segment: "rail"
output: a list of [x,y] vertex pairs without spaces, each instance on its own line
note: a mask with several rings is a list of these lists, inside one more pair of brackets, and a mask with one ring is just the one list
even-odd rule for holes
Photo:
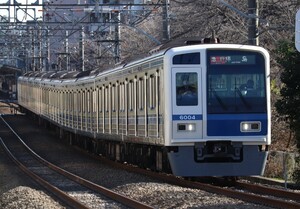
[[[15,136],[17,137],[19,141],[27,150],[27,151],[41,163],[46,166],[58,173],[77,183],[94,191],[111,199],[129,207],[134,208],[139,208],[143,209],[154,208],[152,207],[122,195],[89,181],[71,173],[47,161],[42,158],[37,154],[29,147],[26,144],[20,137],[4,119],[1,115],[0,117],[1,119]],[[12,160],[28,175],[40,184],[49,191],[51,192],[61,199],[69,205],[76,208],[89,208],[78,201],[64,192],[55,187],[31,171],[19,161],[16,158],[10,151],[5,144],[1,138],[0,142]]]

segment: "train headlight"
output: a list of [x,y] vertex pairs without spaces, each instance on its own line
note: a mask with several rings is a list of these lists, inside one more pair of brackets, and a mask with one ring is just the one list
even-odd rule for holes
[[248,131],[250,128],[250,124],[248,123],[242,123],[242,131]]
[[246,121],[248,122],[241,122],[240,127],[241,132],[260,132],[261,130],[261,122],[257,121],[248,121],[250,122]]
[[187,130],[190,131],[195,131],[196,129],[195,124],[187,124]]
[[181,123],[177,125],[177,130],[180,131],[188,131],[193,132],[191,131],[196,131],[196,124],[194,123]]

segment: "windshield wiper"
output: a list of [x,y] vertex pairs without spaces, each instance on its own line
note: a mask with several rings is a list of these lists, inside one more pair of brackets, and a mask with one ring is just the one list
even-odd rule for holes
[[235,88],[235,89],[238,94],[240,98],[244,104],[248,109],[251,109],[251,107],[248,102],[247,102],[245,98],[242,94],[239,88]]
[[224,110],[227,110],[228,109],[226,105],[224,103],[221,98],[213,88],[212,90],[213,94],[216,98],[219,103]]

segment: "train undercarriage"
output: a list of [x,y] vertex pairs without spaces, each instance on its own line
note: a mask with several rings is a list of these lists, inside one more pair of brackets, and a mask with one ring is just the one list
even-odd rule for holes
[[24,112],[41,126],[45,128],[50,131],[54,132],[62,141],[62,142],[79,148],[90,153],[100,156],[110,160],[133,165],[137,166],[141,168],[148,169],[155,171],[167,173],[171,173],[171,168],[168,159],[167,153],[167,149],[162,146],[146,144],[127,142],[115,140],[110,140],[92,137],[77,133],[71,130],[68,130],[52,122],[47,119],[35,114],[32,112],[22,108],[23,113]]

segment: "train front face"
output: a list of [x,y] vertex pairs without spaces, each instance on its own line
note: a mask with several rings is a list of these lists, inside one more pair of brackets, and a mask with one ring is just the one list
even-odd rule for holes
[[164,85],[170,85],[172,98],[170,103],[166,102],[167,112],[170,116],[168,122],[173,125],[166,127],[166,144],[173,173],[179,176],[240,176],[259,175],[263,174],[268,153],[267,149],[270,142],[270,119],[269,56],[267,52],[260,48],[222,45],[224,46],[210,48],[206,45],[201,48],[192,47],[186,51],[175,49],[167,54],[172,64],[166,66],[170,71],[170,82]]

